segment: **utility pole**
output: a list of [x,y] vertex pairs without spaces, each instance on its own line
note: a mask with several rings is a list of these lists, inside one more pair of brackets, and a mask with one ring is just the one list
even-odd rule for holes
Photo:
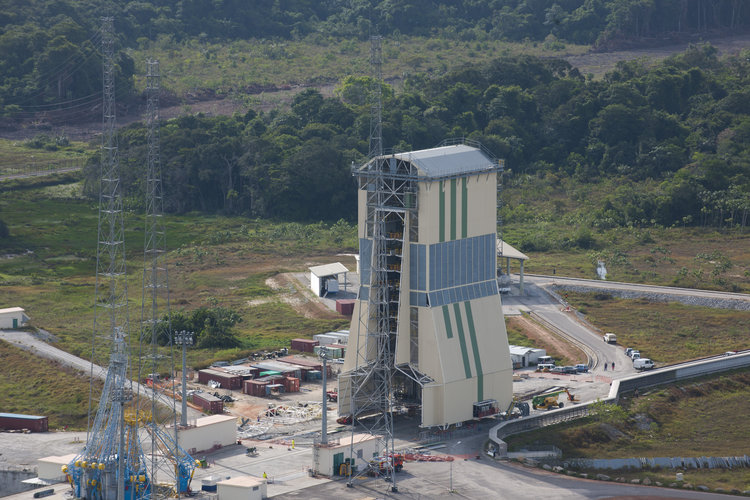
[[182,403],[181,426],[186,427],[187,425],[187,379],[186,375],[187,371],[186,358],[186,350],[188,345],[193,346],[193,332],[183,330],[176,333],[174,343],[182,346]]

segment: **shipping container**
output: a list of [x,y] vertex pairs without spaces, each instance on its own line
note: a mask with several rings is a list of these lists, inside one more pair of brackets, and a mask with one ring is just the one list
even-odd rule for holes
[[308,339],[301,339],[292,339],[291,344],[291,349],[300,351],[305,352],[313,352],[313,348],[319,344],[318,340]]
[[285,377],[282,382],[284,386],[285,392],[299,392],[300,388],[300,379],[293,377]]
[[268,380],[248,380],[244,382],[244,388],[243,392],[249,395],[259,397],[263,397],[266,395],[265,386],[269,384]]
[[[326,346],[328,350],[328,354],[331,359],[343,358],[344,352],[343,347],[334,347],[330,346]],[[319,355],[320,350],[320,346],[315,348],[314,354]]]
[[198,375],[199,383],[208,384],[210,380],[219,383],[221,388],[233,390],[242,388],[242,376],[230,374],[226,372],[213,369],[205,369],[199,371]]
[[221,369],[234,376],[239,376],[243,380],[254,379],[259,376],[258,369],[248,365],[237,365],[233,366],[228,366]]
[[278,395],[284,392],[284,385],[280,383],[276,384],[269,384],[265,386],[266,392],[266,396],[273,396]]
[[[302,356],[287,356],[279,359],[277,361],[291,364],[299,366],[303,368],[303,380],[307,380],[307,376],[304,376],[311,370],[322,371],[322,361],[318,358],[314,358]],[[327,364],[327,376],[332,376],[332,368],[330,364]]]
[[253,363],[252,366],[259,369],[261,374],[265,371],[274,371],[284,375],[299,378],[301,377],[301,371],[302,367],[285,362],[281,362],[277,360],[266,360]]
[[20,430],[27,429],[32,432],[48,432],[48,416],[42,416],[7,413],[0,413],[0,430]]
[[338,313],[347,316],[351,316],[353,313],[355,303],[355,299],[338,299],[336,302],[336,309]]
[[337,342],[335,343],[347,345],[348,344],[349,334],[350,333],[342,331],[338,331],[336,332],[329,332],[325,334],[327,337],[331,337],[337,340]]
[[204,412],[215,414],[219,414],[223,413],[223,400],[220,399],[208,393],[194,393],[192,397],[192,402],[202,408]]

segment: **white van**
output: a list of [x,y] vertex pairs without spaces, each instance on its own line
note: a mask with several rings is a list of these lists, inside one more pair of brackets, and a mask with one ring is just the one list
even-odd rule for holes
[[641,358],[633,360],[633,367],[638,370],[646,370],[653,369],[655,365],[653,361],[647,358]]
[[550,356],[540,356],[537,360],[537,365],[546,364],[550,364],[554,366],[556,364],[555,363],[554,359]]

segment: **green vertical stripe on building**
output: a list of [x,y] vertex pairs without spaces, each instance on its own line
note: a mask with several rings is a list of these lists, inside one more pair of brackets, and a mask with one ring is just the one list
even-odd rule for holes
[[451,201],[450,208],[451,212],[450,217],[450,239],[455,241],[456,237],[457,211],[457,188],[456,179],[451,179]]
[[439,241],[444,243],[445,239],[445,202],[444,181],[440,181],[439,186]]
[[467,317],[467,320],[476,369],[477,370],[478,388],[477,401],[484,401],[483,390],[483,371],[481,365],[480,353],[477,340],[475,327],[470,302],[468,301],[464,303]]
[[445,306],[442,306],[443,315],[446,327],[447,338],[453,338],[452,326],[451,326],[449,310],[447,305],[443,305]]
[[467,238],[468,228],[468,196],[467,179],[465,176],[462,180],[462,211],[461,216],[462,220],[461,237],[463,238]]
[[471,378],[471,370],[466,344],[465,334],[464,332],[462,319],[460,311],[459,303],[454,303],[454,309],[456,317],[457,329],[463,362],[465,373],[466,379]]

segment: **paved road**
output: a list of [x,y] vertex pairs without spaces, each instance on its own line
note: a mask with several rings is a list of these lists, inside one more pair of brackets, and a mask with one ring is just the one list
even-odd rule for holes
[[[574,311],[567,312],[564,306],[547,293],[542,286],[532,283],[527,283],[525,287],[526,295],[522,296],[503,296],[503,306],[506,314],[521,311],[528,312],[535,316],[548,326],[573,340],[574,343],[583,344],[592,361],[592,373],[618,378],[631,375],[637,372],[632,367],[632,362],[624,353],[624,349],[604,342],[601,333],[578,320]],[[613,373],[611,368],[611,362],[615,362],[616,369]],[[604,363],[608,364],[608,371],[604,371]]]
[[552,286],[576,285],[605,290],[615,290],[635,292],[650,294],[673,295],[677,299],[683,297],[698,297],[708,299],[729,300],[742,302],[750,304],[750,294],[673,287],[608,281],[540,275],[525,275],[525,281],[544,287]]
[[[25,331],[0,330],[0,338],[23,349],[45,358],[54,360],[102,380],[106,379],[107,370],[99,365],[94,365],[89,361],[52,346],[46,342]],[[152,397],[152,389],[137,383],[133,390],[137,390],[148,397]],[[157,400],[168,407],[172,407],[172,399],[163,394],[157,393]],[[188,418],[193,419],[203,416],[200,412],[188,406]],[[177,412],[181,415],[181,405],[177,403]]]

